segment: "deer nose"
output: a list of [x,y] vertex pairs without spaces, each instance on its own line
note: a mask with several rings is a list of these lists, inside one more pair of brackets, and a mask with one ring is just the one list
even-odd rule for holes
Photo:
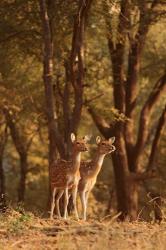
[[88,148],[86,147],[84,147],[84,151],[87,152],[88,150]]

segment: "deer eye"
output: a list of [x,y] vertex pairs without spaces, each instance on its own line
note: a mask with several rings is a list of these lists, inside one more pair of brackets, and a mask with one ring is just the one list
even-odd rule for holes
[[105,145],[105,143],[101,143],[101,145]]
[[77,145],[81,143],[79,142],[77,142]]

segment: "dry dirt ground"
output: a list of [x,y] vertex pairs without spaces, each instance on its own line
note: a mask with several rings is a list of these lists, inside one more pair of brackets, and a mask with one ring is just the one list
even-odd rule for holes
[[73,250],[77,249],[82,250],[88,249],[99,250],[152,250],[166,250],[166,223],[161,223],[161,225],[142,222],[137,222],[131,223],[127,222],[119,223],[115,222],[114,219],[105,220],[103,221],[91,220],[87,222],[80,221],[78,222],[71,219],[66,221],[56,219],[52,221],[36,217],[32,214],[28,213],[20,213],[13,210],[4,215],[0,215],[0,250],[22,249],[31,250],[45,250],[49,249],[62,250]]

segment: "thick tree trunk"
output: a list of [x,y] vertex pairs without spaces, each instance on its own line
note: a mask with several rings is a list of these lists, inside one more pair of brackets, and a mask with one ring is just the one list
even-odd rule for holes
[[[125,99],[124,76],[124,58],[125,50],[126,32],[128,27],[129,3],[128,1],[121,1],[121,11],[119,17],[119,23],[117,28],[119,32],[119,39],[117,39],[116,47],[114,44],[111,37],[108,38],[108,44],[112,65],[113,78],[114,82],[113,87],[114,107],[117,109],[119,113],[125,113]],[[117,199],[117,208],[118,212],[121,212],[119,219],[124,220],[129,211],[128,197],[128,193],[126,179],[128,175],[128,163],[127,159],[126,152],[124,137],[124,123],[120,122],[116,122],[113,132],[116,139],[115,145],[118,150],[113,155],[113,163],[115,178],[116,189]]]
[[128,193],[126,179],[129,173],[128,172],[128,166],[127,159],[125,153],[125,145],[122,131],[120,130],[121,126],[121,124],[115,126],[114,133],[114,134],[116,138],[115,145],[118,150],[117,149],[113,155],[112,153],[113,164],[115,177],[115,181],[117,198],[117,206],[118,212],[121,212],[120,219],[123,220],[124,220],[129,211],[128,204]]
[[139,191],[139,187],[140,183],[136,180],[135,180],[131,177],[133,175],[130,175],[129,177],[128,175],[127,181],[126,179],[128,194],[128,217],[130,221],[135,221],[138,217],[138,203]]
[[24,154],[20,155],[20,179],[18,189],[18,202],[24,202],[25,197],[26,183],[26,177],[28,165],[27,158],[27,154]]
[[115,180],[116,191],[117,203],[117,211],[121,213],[119,217],[123,221],[128,213],[128,206],[127,191],[126,180],[126,176],[123,167],[119,158],[118,155],[112,157],[113,159],[114,174]]

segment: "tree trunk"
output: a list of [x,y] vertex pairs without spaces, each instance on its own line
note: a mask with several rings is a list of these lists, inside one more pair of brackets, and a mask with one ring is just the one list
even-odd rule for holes
[[126,181],[126,176],[124,172],[123,166],[118,158],[118,156],[112,156],[113,160],[114,174],[116,190],[117,206],[117,211],[121,213],[119,217],[121,219],[119,220],[124,220],[126,216],[128,213],[128,205],[127,192]]
[[0,158],[0,212],[4,212],[6,210],[6,206],[5,191],[5,179],[3,167],[3,160],[1,156]]
[[[137,216],[138,210],[138,198],[139,192],[140,182],[146,179],[155,177],[155,172],[152,172],[153,168],[146,167],[144,172],[139,172],[139,167],[132,169],[129,165],[127,157],[125,143],[124,138],[123,127],[120,123],[116,122],[112,128],[105,120],[101,117],[90,107],[88,109],[95,123],[105,138],[109,139],[108,138],[114,135],[116,138],[115,145],[117,149],[112,155],[115,179],[116,188],[117,202],[117,206],[118,212],[121,212],[120,219],[123,220],[127,217],[131,220],[136,220],[138,215]],[[165,109],[164,109],[159,120],[151,152],[155,153],[156,147],[153,145],[157,145],[162,130],[164,126],[165,117]],[[134,163],[134,155],[132,155],[132,160]]]
[[4,112],[4,116],[5,114],[7,124],[10,129],[11,136],[17,152],[19,156],[20,164],[20,182],[18,188],[18,200],[19,202],[23,202],[24,200],[25,192],[25,188],[26,174],[28,166],[27,159],[28,151],[30,144],[24,134],[24,130],[23,132],[17,125],[14,119],[14,115],[10,109],[6,107],[5,106],[3,110]]
[[4,130],[0,136],[0,212],[5,212],[6,210],[6,205],[5,188],[5,178],[3,166],[3,157],[6,144],[7,140],[7,126],[5,126]]
[[[71,148],[70,133],[72,132],[76,134],[77,133],[81,118],[83,104],[84,82],[84,48],[85,32],[89,11],[93,0],[78,0],[78,7],[77,14],[75,15],[73,28],[72,39],[71,50],[70,55],[68,61],[65,65],[66,73],[66,83],[64,88],[63,101],[63,110],[64,120],[65,128],[64,126],[65,142],[67,147],[66,157],[68,158],[71,152]],[[70,103],[70,98],[72,91],[74,96],[73,101],[74,101],[74,105]]]
[[[122,212],[122,220],[125,214],[129,216],[131,220],[135,220],[137,218],[138,206],[138,201],[139,181],[143,178],[151,177],[143,174],[139,174],[140,168],[140,162],[148,133],[148,122],[152,108],[160,96],[161,92],[164,88],[165,82],[165,73],[163,76],[156,84],[153,90],[143,108],[140,117],[140,128],[138,132],[137,143],[134,143],[135,134],[134,114],[137,97],[137,89],[141,58],[144,45],[151,21],[151,14],[154,8],[154,4],[150,10],[147,4],[143,0],[139,6],[140,14],[140,18],[138,28],[135,37],[131,37],[128,31],[130,28],[131,2],[127,1],[121,1],[121,11],[119,17],[119,23],[118,27],[119,35],[116,45],[114,43],[110,35],[108,39],[108,43],[112,64],[113,77],[114,83],[113,87],[114,101],[114,106],[120,113],[124,113],[131,121],[125,121],[117,129],[117,125],[115,125],[114,133],[116,138],[118,156],[113,155],[113,162],[116,182],[118,210]],[[128,36],[130,47],[128,51],[128,67],[125,74],[124,58],[126,47],[126,42]],[[126,145],[123,147],[123,139]],[[122,133],[119,138],[118,133]],[[149,15],[146,14],[149,10]]]
[[18,202],[24,202],[25,197],[26,183],[26,177],[28,164],[27,161],[27,154],[24,154],[20,155],[20,179],[18,189]]
[[47,208],[50,208],[51,187],[50,182],[50,172],[52,165],[52,164],[57,158],[58,151],[60,155],[63,159],[65,156],[65,151],[64,142],[61,134],[58,127],[57,116],[55,108],[55,98],[54,94],[52,81],[53,73],[53,46],[52,35],[49,17],[48,8],[47,4],[45,0],[39,0],[39,2],[41,18],[43,34],[43,43],[44,47],[43,60],[43,76],[45,91],[46,111],[46,115],[48,123],[48,127],[49,149],[49,164],[48,168],[49,178],[49,192],[48,199]]
[[61,156],[63,157],[65,156],[65,152],[62,138],[58,130],[57,117],[57,115],[55,109],[55,103],[53,89],[52,81],[53,71],[53,46],[51,30],[48,13],[46,1],[44,0],[39,0],[41,19],[42,23],[43,35],[44,53],[43,64],[43,75],[45,91],[46,109],[46,113],[48,124],[49,146],[49,166],[50,166],[57,156],[57,149]]
[[138,217],[138,203],[139,187],[140,183],[132,178],[131,175],[129,176],[128,177],[126,181],[127,182],[128,198],[128,217],[130,221],[135,221]]
[[118,212],[121,212],[120,219],[123,220],[125,220],[124,219],[128,213],[128,193],[126,179],[128,175],[128,166],[127,159],[125,153],[125,145],[123,137],[123,134],[120,129],[121,129],[121,125],[120,123],[115,125],[114,134],[116,138],[115,145],[118,150],[117,149],[113,155],[112,153],[113,165],[114,169],[115,181],[116,188]]

